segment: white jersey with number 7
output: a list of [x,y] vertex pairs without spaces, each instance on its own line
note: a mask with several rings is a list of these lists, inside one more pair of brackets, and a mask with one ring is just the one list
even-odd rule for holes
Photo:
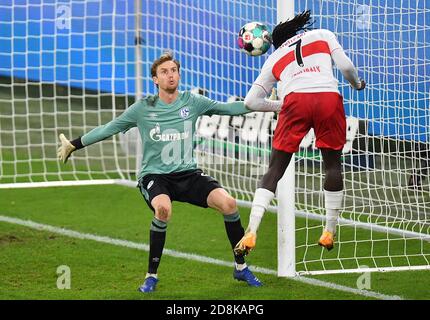
[[[336,61],[336,51],[342,52],[338,57],[344,57],[343,49],[332,32],[324,29],[318,29],[299,34],[289,39],[270,55],[264,64],[260,74],[253,84],[260,86],[268,93],[269,93],[274,84],[279,81],[278,86],[278,96],[282,99],[291,92],[338,92],[338,81],[333,74],[332,58],[340,68],[343,62],[341,58]],[[359,78],[353,80],[359,81]]]

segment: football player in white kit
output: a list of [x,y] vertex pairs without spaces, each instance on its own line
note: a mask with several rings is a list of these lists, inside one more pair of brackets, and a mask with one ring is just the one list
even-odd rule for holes
[[[280,111],[272,145],[272,151],[268,170],[262,178],[254,196],[248,227],[244,236],[235,247],[236,252],[246,254],[255,247],[257,230],[265,211],[275,195],[277,184],[283,175],[294,152],[298,151],[301,141],[311,127],[315,130],[316,146],[321,150],[325,173],[324,190],[326,217],[326,225],[318,243],[329,250],[333,248],[337,222],[343,199],[343,181],[341,167],[341,153],[346,140],[346,122],[342,97],[338,90],[338,82],[333,73],[333,62],[354,89],[361,90],[365,88],[365,81],[359,78],[354,66],[331,31],[323,29],[308,29],[313,24],[309,10],[297,15],[292,19],[277,25],[272,34],[275,50],[264,63],[260,74],[253,84],[245,99],[245,104],[249,109],[257,111]],[[266,98],[277,82],[280,101],[273,101]]]

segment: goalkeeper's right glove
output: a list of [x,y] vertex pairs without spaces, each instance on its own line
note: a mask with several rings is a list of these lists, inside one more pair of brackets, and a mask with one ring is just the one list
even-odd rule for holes
[[59,136],[59,137],[61,144],[57,151],[57,156],[61,162],[66,163],[71,154],[76,148],[65,136],[62,132]]

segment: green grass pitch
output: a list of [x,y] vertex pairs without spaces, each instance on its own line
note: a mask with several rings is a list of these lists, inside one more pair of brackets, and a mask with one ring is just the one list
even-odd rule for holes
[[[372,299],[372,297],[288,279],[269,274],[256,273],[265,285],[261,288],[253,288],[232,279],[232,267],[163,255],[159,271],[159,284],[155,293],[148,295],[136,292],[146,273],[148,253],[141,250],[69,237],[46,231],[40,231],[24,226],[0,221],[0,299],[216,299],[234,299],[243,300],[266,299]],[[17,189],[0,189],[0,215],[17,218],[80,232],[140,243],[148,243],[151,214],[137,189],[112,185],[100,186]],[[224,261],[233,261],[221,215],[212,210],[175,202],[173,208],[173,215],[168,227],[166,248],[179,252],[208,257]],[[398,296],[404,299],[429,299],[430,273],[426,271],[405,271],[401,272],[372,273],[370,277],[371,291],[388,296]],[[247,259],[249,265],[275,270],[277,265],[276,232],[276,215],[267,212],[260,228],[257,246]],[[364,258],[358,263],[371,265],[371,261],[364,259],[368,254],[368,246],[343,247],[341,251],[335,250],[325,254],[317,245],[308,248],[306,259],[322,257],[328,267],[339,256],[352,254],[348,250],[357,250],[356,255]],[[341,286],[357,289],[357,280],[362,274],[336,274],[308,277]],[[57,266],[68,265],[71,271],[71,289],[57,290]],[[430,252],[428,244],[412,243],[407,246],[408,250]],[[405,246],[400,240],[389,242],[393,256]],[[382,235],[373,253],[386,250],[387,242]],[[249,209],[241,208],[242,224],[247,225]],[[320,230],[316,226],[306,235],[316,240]],[[342,237],[346,240],[356,232],[344,227]],[[296,222],[299,228],[307,222],[297,217]],[[305,253],[297,249],[298,260],[302,259]],[[297,243],[301,242],[304,235],[297,233]],[[353,236],[366,238],[366,231],[359,231],[363,234]]]

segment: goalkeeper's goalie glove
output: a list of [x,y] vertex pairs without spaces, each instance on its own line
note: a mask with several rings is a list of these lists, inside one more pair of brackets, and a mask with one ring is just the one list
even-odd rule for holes
[[58,159],[64,163],[66,163],[71,154],[76,148],[65,136],[62,132],[59,136],[60,141],[61,145],[58,149],[57,151],[57,155]]

